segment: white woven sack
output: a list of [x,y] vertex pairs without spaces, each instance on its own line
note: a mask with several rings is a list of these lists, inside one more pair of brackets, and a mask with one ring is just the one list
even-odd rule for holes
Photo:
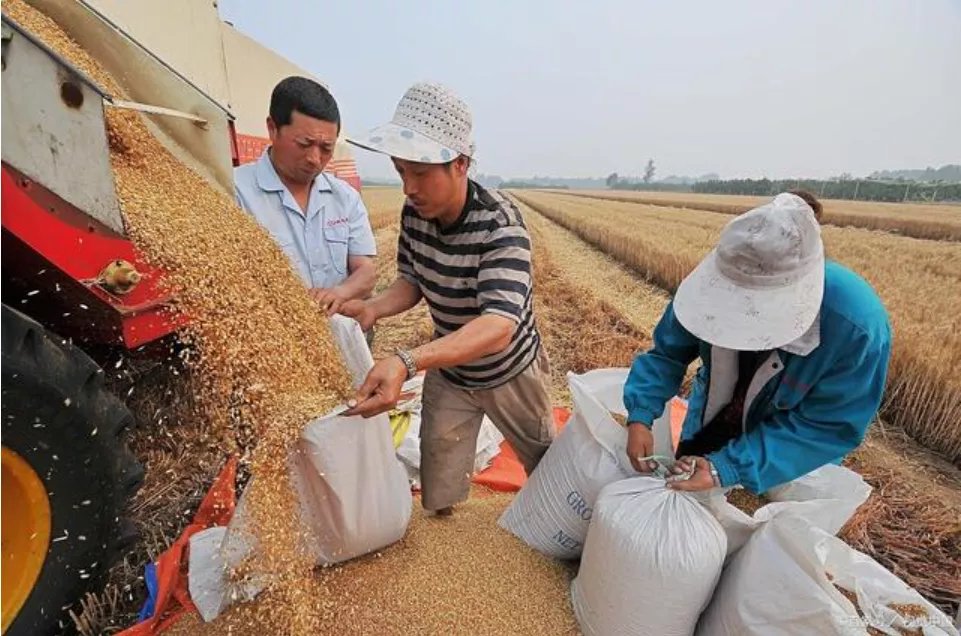
[[724,490],[716,489],[698,496],[720,522],[728,537],[728,555],[738,551],[760,526],[781,514],[790,513],[805,518],[810,524],[832,534],[836,534],[870,496],[872,489],[860,475],[843,466],[829,464],[815,470],[795,480],[771,489],[765,495],[771,502],[758,509],[753,515],[748,515],[726,501]]
[[[697,630],[698,636],[867,636],[869,626],[881,633],[896,636],[920,629],[923,636],[958,636],[951,620],[915,591],[871,558],[794,514],[782,514],[762,526],[730,561],[725,569],[712,601],[702,617]],[[927,616],[908,620],[892,609],[892,604],[909,604],[923,607]],[[834,585],[856,593],[857,609]]]
[[706,509],[690,494],[669,489],[663,480],[653,477],[636,477],[614,483],[604,488],[598,498],[582,556],[579,572],[571,587],[572,605],[584,636],[688,636],[692,634],[700,614],[707,605],[720,576],[726,553],[726,537],[722,528]]
[[[568,381],[574,404],[572,415],[559,436],[553,442],[535,470],[499,520],[499,524],[533,548],[549,556],[561,559],[573,559],[580,555],[592,515],[595,499],[603,487],[612,482],[637,475],[626,456],[627,429],[616,422],[611,413],[626,414],[622,396],[628,369],[600,369],[580,375],[568,374]],[[655,452],[670,454],[669,405],[665,413],[654,425]]]

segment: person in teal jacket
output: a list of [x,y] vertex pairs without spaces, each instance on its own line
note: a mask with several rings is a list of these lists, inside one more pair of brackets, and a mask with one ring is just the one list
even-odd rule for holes
[[701,490],[738,485],[757,494],[841,459],[860,444],[881,403],[890,356],[891,332],[887,313],[876,293],[865,280],[840,264],[826,260],[818,223],[810,204],[796,194],[784,193],[762,206],[733,219],[723,230],[718,245],[682,283],[654,331],[652,348],[635,359],[623,391],[629,430],[628,454],[635,469],[647,473],[656,467],[646,458],[653,453],[652,423],[679,389],[689,365],[700,356],[702,364],[694,378],[673,471],[676,476],[694,471],[690,479],[668,478],[677,490]]

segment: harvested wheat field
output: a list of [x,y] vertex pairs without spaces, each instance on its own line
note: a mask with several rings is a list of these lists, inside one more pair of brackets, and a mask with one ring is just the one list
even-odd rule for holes
[[[954,204],[893,203],[824,199],[824,224],[880,230],[912,237],[940,240],[961,241],[961,206]],[[697,209],[728,214],[739,214],[764,202],[770,197],[660,192],[601,191],[574,191],[569,194],[583,197],[687,209]]]
[[[404,201],[404,196],[400,189],[391,187],[365,187],[362,194],[363,200],[368,211],[371,225],[375,232],[380,229],[388,226],[397,224]],[[382,253],[379,249],[378,254]]]
[[[954,370],[961,364],[961,335],[954,325],[960,298],[948,290],[961,289],[961,244],[917,239],[851,227],[826,227],[822,229],[828,255],[855,270],[875,287],[888,309],[895,334],[890,376],[882,414],[888,422],[901,426],[924,445],[941,452],[952,461],[961,461],[961,383]],[[518,198],[636,271],[647,280],[667,291],[673,291],[682,279],[713,246],[729,215],[699,210],[688,210],[576,197],[556,193],[524,192]]]
[[[324,317],[273,240],[232,198],[184,165],[153,135],[143,117],[132,111],[109,109],[107,115],[111,165],[130,238],[151,264],[165,271],[165,283],[177,301],[171,311],[190,320],[177,342],[162,342],[163,355],[101,354],[108,383],[133,411],[140,428],[130,434],[131,448],[146,468],[145,482],[128,511],[141,536],[122,562],[106,573],[104,588],[70,611],[81,635],[114,634],[134,623],[147,595],[143,568],[180,537],[217,472],[229,457],[239,458],[253,530],[261,547],[243,567],[266,575],[270,587],[254,602],[237,605],[212,624],[203,624],[195,613],[182,616],[169,634],[578,634],[568,595],[574,568],[536,553],[496,525],[513,496],[476,489],[453,518],[429,517],[417,505],[404,539],[382,551],[324,570],[298,548],[301,529],[288,472],[289,448],[307,423],[348,399],[351,384]],[[961,339],[953,325],[961,282],[961,242],[961,208],[827,202],[824,234],[830,253],[871,280],[891,310],[897,336],[884,418],[847,462],[876,488],[870,499],[841,532],[843,540],[872,556],[953,616],[961,591],[961,471],[927,449],[961,462],[961,382],[952,372],[961,362]],[[556,404],[569,404],[566,373],[627,365],[651,343],[652,329],[680,280],[713,244],[729,215],[756,201],[668,195],[648,198],[590,193],[586,197],[532,191],[518,196],[532,235],[537,324],[551,359],[553,397]],[[112,77],[55,23],[20,0],[5,0],[2,10],[120,99],[128,97],[122,77]],[[378,292],[393,282],[402,193],[394,188],[368,188],[364,194],[378,246]],[[373,351],[378,358],[428,341],[434,332],[426,305],[377,324]]]
[[[567,597],[574,568],[539,555],[495,524],[512,497],[475,488],[469,501],[451,518],[428,517],[417,505],[407,535],[400,542],[380,552],[331,569],[318,570],[305,591],[311,602],[305,609],[316,615],[322,626],[316,633],[355,635],[449,634],[454,635],[502,634],[559,635],[579,633]],[[275,625],[261,600],[237,606],[207,626],[195,614],[183,619],[168,632],[173,636],[224,634],[235,636],[258,636],[272,632]]]

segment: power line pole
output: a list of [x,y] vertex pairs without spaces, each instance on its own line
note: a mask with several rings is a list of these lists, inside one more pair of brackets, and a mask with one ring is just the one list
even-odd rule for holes
[[856,181],[856,186],[853,198],[855,200],[857,200],[859,191],[860,181]]

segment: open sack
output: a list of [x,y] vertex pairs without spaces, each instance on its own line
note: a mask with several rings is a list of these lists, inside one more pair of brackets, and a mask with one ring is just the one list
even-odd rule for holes
[[[574,406],[570,419],[499,521],[501,526],[544,554],[561,559],[571,559],[580,555],[593,513],[595,501],[602,488],[613,482],[638,475],[631,465],[626,455],[627,429],[615,420],[612,413],[626,416],[622,395],[628,369],[600,369],[580,375],[568,374],[568,380]],[[655,452],[671,456],[670,403],[665,414],[654,423]]]
[[[799,516],[788,514],[778,516],[758,529],[726,566],[711,603],[701,618],[696,634],[706,636],[857,636],[869,634],[868,628],[891,636],[918,633],[928,636],[958,636],[951,620],[914,590],[874,560]],[[854,599],[850,601],[841,589]]]

